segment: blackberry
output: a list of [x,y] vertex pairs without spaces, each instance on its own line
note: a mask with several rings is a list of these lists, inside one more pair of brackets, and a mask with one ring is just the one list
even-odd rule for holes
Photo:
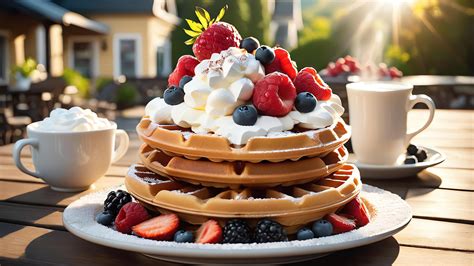
[[242,220],[238,220],[234,219],[227,222],[224,228],[223,233],[223,243],[248,243],[252,242],[252,239],[251,234],[252,236],[251,230],[249,226],[246,222]]
[[118,191],[113,191],[109,192],[105,201],[104,202],[104,211],[107,211],[113,215],[116,216],[122,207],[127,203],[132,201],[132,198],[130,194],[126,192],[121,190],[116,190]]
[[258,243],[275,242],[288,241],[287,235],[286,232],[282,226],[278,223],[274,221],[268,219],[264,219],[264,220],[259,221],[256,227],[255,236],[255,241]]

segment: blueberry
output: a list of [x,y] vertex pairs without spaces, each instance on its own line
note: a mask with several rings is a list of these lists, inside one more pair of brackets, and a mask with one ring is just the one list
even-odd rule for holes
[[331,235],[333,231],[333,227],[331,223],[329,221],[322,219],[313,223],[312,230],[315,236],[318,237],[322,237],[329,236]]
[[317,101],[315,97],[309,92],[302,92],[297,95],[297,96],[295,100],[295,107],[298,111],[302,113],[306,113],[310,112],[314,110],[317,104]]
[[188,83],[188,82],[192,80],[192,77],[187,75],[186,75],[182,77],[179,83],[179,87],[182,88],[184,88],[184,85]]
[[194,242],[194,236],[192,232],[190,231],[180,230],[176,232],[174,236],[174,241],[177,242],[181,243],[190,242]]
[[255,125],[256,121],[257,121],[258,115],[257,111],[254,106],[250,105],[241,105],[235,109],[232,116],[235,123],[239,125],[246,126],[250,126]]
[[258,60],[264,65],[265,65],[269,64],[273,62],[275,58],[275,54],[274,50],[270,47],[265,45],[262,45],[256,50],[255,57]]
[[408,155],[410,156],[407,156],[404,162],[404,164],[416,164],[418,161],[417,157],[412,155]]
[[407,153],[410,155],[417,155],[415,154],[419,151],[418,150],[417,146],[416,146],[412,144],[410,144],[407,149]]
[[96,221],[100,224],[107,226],[111,225],[115,218],[113,214],[107,211],[106,211],[99,213],[96,217]]
[[417,155],[415,155],[418,161],[418,162],[422,162],[426,160],[427,158],[427,154],[425,149],[421,148],[420,148],[416,154]]
[[251,53],[259,47],[260,45],[259,41],[256,38],[252,37],[248,37],[244,39],[243,39],[240,44],[240,48],[246,49],[248,53]]
[[169,88],[164,91],[164,100],[167,104],[172,105],[177,105],[183,102],[184,100],[184,96],[185,94],[183,89],[179,87],[174,86],[170,86]]
[[302,240],[311,239],[315,237],[313,231],[308,228],[303,228],[299,230],[298,230],[297,234],[297,238],[298,240]]

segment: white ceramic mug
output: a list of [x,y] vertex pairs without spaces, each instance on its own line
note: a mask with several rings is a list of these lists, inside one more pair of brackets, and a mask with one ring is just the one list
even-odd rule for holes
[[[126,153],[129,143],[129,139],[127,133],[122,130],[116,130],[117,126],[114,122],[111,128],[97,130],[76,132],[57,132],[41,131],[37,129],[39,121],[27,126],[27,130],[28,138],[17,141],[14,146],[13,155],[16,166],[23,172],[29,175],[42,179],[51,186],[53,190],[68,192],[87,190],[92,184],[106,173],[111,163],[117,161]],[[27,144],[31,146],[32,159],[35,167],[35,171],[27,169],[21,162],[21,151]],[[116,137],[118,140],[118,147],[114,150]]]
[[[412,138],[428,127],[434,117],[435,105],[431,98],[425,95],[412,95],[413,86],[399,82],[387,81],[375,81],[369,82],[350,83],[346,85],[348,97],[349,107],[350,124],[352,128],[352,146],[358,162],[363,164],[384,165],[392,165],[400,163]],[[428,119],[421,128],[411,133],[407,133],[407,113],[413,108],[416,103],[422,103],[428,106],[430,114]]]

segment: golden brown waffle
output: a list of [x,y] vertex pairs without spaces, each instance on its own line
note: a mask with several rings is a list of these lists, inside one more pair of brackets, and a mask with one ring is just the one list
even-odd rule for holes
[[290,233],[312,221],[322,218],[326,214],[334,212],[359,194],[362,186],[358,169],[352,165],[346,164],[338,171],[329,176],[313,182],[290,187],[279,187],[263,189],[254,189],[248,188],[237,190],[213,188],[192,185],[187,183],[174,181],[150,171],[142,165],[134,165],[130,168],[125,180],[126,189],[138,200],[148,208],[162,212],[174,212],[183,220],[191,224],[200,224],[210,219],[217,219],[222,223],[231,218],[239,218],[248,219],[250,223],[263,218],[270,218],[285,226]]
[[230,162],[213,162],[206,159],[192,160],[177,156],[170,156],[159,150],[144,144],[140,147],[139,154],[142,163],[150,170],[164,176],[197,185],[237,189],[241,186],[248,187],[272,187],[280,185],[285,186],[306,183],[326,176],[340,169],[347,160],[349,154],[343,145],[341,147],[322,158],[316,157],[301,159],[297,161],[288,160],[276,163],[268,162],[253,163],[240,161]]
[[341,118],[337,123],[329,127],[316,130],[309,130],[302,132],[293,132],[289,135],[278,137],[255,137],[250,139],[247,144],[241,147],[235,147],[224,137],[213,134],[195,134],[190,131],[175,125],[160,125],[151,121],[149,117],[145,116],[137,126],[137,131],[139,136],[145,143],[154,148],[159,149],[172,156],[183,156],[189,159],[207,158],[212,161],[247,161],[256,163],[265,160],[273,162],[278,162],[290,159],[296,161],[303,157],[323,156],[343,145],[350,137],[350,129]]

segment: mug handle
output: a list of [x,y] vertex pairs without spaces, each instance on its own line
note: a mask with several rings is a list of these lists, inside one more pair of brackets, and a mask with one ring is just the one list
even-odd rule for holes
[[430,112],[428,120],[425,123],[421,128],[412,133],[408,133],[406,136],[405,141],[405,145],[406,147],[410,143],[411,139],[424,130],[430,125],[434,117],[435,109],[435,104],[431,98],[426,95],[422,94],[420,95],[411,95],[409,99],[408,107],[407,111],[411,110],[414,106],[414,105],[418,103],[422,103],[426,105],[428,108]]
[[119,144],[116,150],[114,150],[113,154],[112,163],[116,162],[117,161],[124,156],[128,149],[129,143],[129,139],[128,135],[124,130],[118,129],[115,132],[115,138],[119,140],[118,141]]
[[21,161],[21,152],[25,146],[30,145],[36,148],[38,148],[38,140],[29,138],[31,139],[23,139],[16,142],[14,146],[13,153],[13,158],[16,165],[18,169],[27,174],[37,178],[41,178],[40,177],[37,173],[30,170],[25,167]]

